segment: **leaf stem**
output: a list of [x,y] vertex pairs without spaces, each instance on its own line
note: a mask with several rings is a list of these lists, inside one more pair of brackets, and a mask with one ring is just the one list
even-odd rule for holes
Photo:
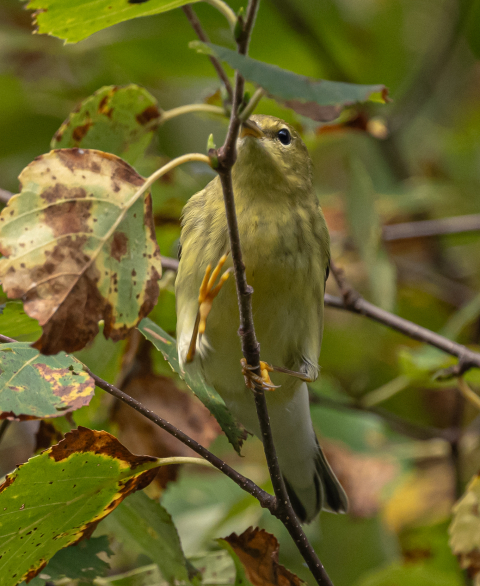
[[459,376],[457,380],[459,390],[465,399],[467,400],[478,409],[480,410],[480,398],[470,387],[466,382],[462,376]]
[[232,31],[234,31],[237,21],[237,17],[235,13],[226,3],[221,0],[203,0],[218,10],[227,20],[229,24]]
[[243,121],[247,120],[251,115],[261,100],[266,94],[266,91],[262,88],[258,88],[253,95],[246,106],[242,111],[239,116],[240,120]]
[[178,107],[162,112],[161,120],[160,121],[162,124],[174,118],[184,114],[196,112],[203,112],[225,116],[226,114],[225,110],[221,107],[207,104],[189,104],[182,106]]

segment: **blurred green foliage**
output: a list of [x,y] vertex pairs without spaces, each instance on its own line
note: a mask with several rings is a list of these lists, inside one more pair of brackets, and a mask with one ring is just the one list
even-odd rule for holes
[[[316,188],[330,228],[333,258],[345,269],[348,280],[366,297],[419,324],[473,347],[479,344],[480,233],[472,232],[384,241],[381,226],[480,213],[480,123],[478,41],[480,37],[479,4],[477,0],[263,0],[250,46],[251,57],[315,78],[388,86],[393,103],[351,107],[333,124],[318,124],[264,98],[256,111],[279,116],[302,129],[314,163]],[[349,516],[323,515],[305,529],[336,586],[457,585],[466,581],[449,549],[447,527],[452,506],[478,467],[480,448],[477,410],[459,394],[454,380],[440,382],[432,376],[454,360],[369,320],[335,309],[327,309],[321,361],[322,375],[312,390],[312,415],[318,433],[353,503]],[[17,174],[37,156],[48,151],[51,139],[76,106],[103,86],[139,84],[155,97],[162,110],[211,99],[220,86],[208,59],[187,47],[196,38],[181,10],[119,24],[73,46],[47,36],[32,35],[31,17],[17,0],[2,0],[0,14],[0,188],[18,191]],[[283,526],[229,480],[216,472],[186,468],[162,495],[162,505],[171,514],[187,557],[200,568],[206,552],[218,564],[215,539],[256,524],[276,534],[280,542],[280,561],[312,585],[312,578]],[[193,151],[204,152],[210,132],[222,145],[227,121],[208,114],[190,114],[168,121],[157,130],[146,156],[134,163],[137,170],[146,176],[170,157]],[[214,176],[202,166],[193,164],[175,171],[152,189],[158,242],[164,256],[175,256],[182,206]],[[125,585],[157,583],[149,554],[122,550],[111,530],[113,572],[123,576],[108,583]],[[270,489],[260,442],[250,437],[240,459],[221,435],[211,449],[266,489]],[[114,345],[98,336],[94,344],[77,355],[99,375],[112,382],[121,376],[126,343]],[[0,445],[0,476],[28,457],[38,423],[11,424]],[[90,406],[74,413],[74,423],[114,431],[112,400],[98,391]],[[38,327],[9,302],[0,318],[0,332],[28,341],[38,338]],[[233,47],[227,22],[212,7],[200,2],[194,7],[213,43]],[[166,273],[158,305],[149,317],[173,335],[175,322],[172,274]],[[175,376],[158,352],[151,355],[155,372],[170,377]],[[480,384],[478,371],[466,375],[474,391]],[[233,584],[232,565],[221,577]],[[331,277],[327,292],[338,294]],[[236,12],[242,2],[229,3]]]

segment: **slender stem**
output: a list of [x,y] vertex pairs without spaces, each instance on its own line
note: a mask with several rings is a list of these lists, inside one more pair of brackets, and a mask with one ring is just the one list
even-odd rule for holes
[[384,241],[392,241],[415,238],[420,238],[474,231],[480,231],[480,214],[472,214],[470,215],[456,216],[448,218],[393,224],[384,226],[382,230],[382,236]]
[[161,123],[163,123],[181,115],[194,112],[203,112],[221,115],[221,116],[225,116],[225,110],[222,108],[217,106],[206,104],[190,104],[171,109],[163,112],[161,118]]
[[[182,7],[183,10],[192,27],[200,40],[205,43],[209,43],[210,39],[203,29],[191,5],[187,5]],[[208,56],[218,76],[224,85],[229,98],[230,104],[233,100],[233,90],[228,77],[219,60],[214,56]]]
[[240,474],[219,458],[186,434],[147,408],[141,403],[128,395],[113,385],[102,379],[92,372],[86,365],[84,369],[93,379],[97,386],[136,410],[159,427],[163,429],[190,448],[212,465],[226,475],[244,490],[259,500],[262,507],[272,510],[274,507],[274,500],[272,496],[257,486],[254,482]]
[[457,379],[458,388],[463,396],[466,400],[480,410],[480,396],[475,393],[466,382],[462,376]]
[[159,458],[159,466],[175,465],[182,464],[190,464],[199,465],[211,468],[214,466],[209,462],[203,458],[187,457],[178,457],[173,457]]
[[204,1],[217,9],[227,20],[229,24],[232,31],[234,30],[237,22],[237,17],[235,13],[226,3],[221,0],[204,0]]
[[240,120],[243,121],[247,120],[253,112],[262,98],[266,95],[266,91],[262,88],[258,88],[253,95],[246,106],[243,110],[239,116]]

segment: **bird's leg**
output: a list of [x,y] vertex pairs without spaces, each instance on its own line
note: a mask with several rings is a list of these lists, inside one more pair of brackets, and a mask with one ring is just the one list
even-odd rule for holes
[[268,373],[275,369],[264,361],[260,361],[261,376],[253,372],[253,367],[247,364],[246,359],[242,358],[241,360],[242,370],[244,377],[246,386],[252,390],[255,390],[255,384],[261,387],[266,391],[271,391],[280,387],[273,384]]
[[199,305],[192,335],[186,358],[187,363],[192,362],[195,356],[197,335],[202,335],[205,331],[207,318],[212,308],[213,301],[220,291],[223,285],[228,278],[230,273],[228,268],[220,278],[218,283],[215,287],[214,285],[226,261],[228,254],[223,254],[213,272],[210,263],[206,268],[204,277],[200,286],[198,299]]
[[271,372],[272,371],[273,371],[281,373],[298,378],[305,382],[310,383],[315,381],[311,378],[306,375],[306,374],[281,367],[270,365]]

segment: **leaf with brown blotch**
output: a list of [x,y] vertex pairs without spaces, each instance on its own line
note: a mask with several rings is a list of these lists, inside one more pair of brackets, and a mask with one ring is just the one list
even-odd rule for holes
[[278,562],[279,544],[275,536],[262,529],[250,527],[240,535],[233,533],[227,537],[218,540],[221,545],[228,544],[227,549],[235,554],[243,565],[247,577],[253,586],[302,586],[304,582]]
[[0,277],[3,288],[9,298],[22,298],[26,314],[38,320],[44,331],[34,346],[45,354],[55,354],[62,350],[69,352],[80,350],[94,338],[99,329],[98,322],[104,320],[104,336],[116,341],[124,338],[155,305],[159,292],[158,281],[161,275],[160,251],[156,242],[150,195],[139,197],[137,193],[145,180],[120,158],[97,150],[62,149],[40,156],[24,169],[20,176],[22,189],[20,194],[12,197],[0,215],[0,252],[5,256],[0,261]]
[[15,342],[0,344],[0,419],[21,420],[58,417],[88,405],[94,394],[95,384],[92,378],[84,369],[83,364],[73,357],[62,352],[55,356],[45,356],[41,354],[28,343]]
[[9,475],[0,487],[0,573],[2,586],[14,586],[24,580],[29,581],[38,574],[56,552],[63,548],[89,537],[101,520],[109,514],[130,494],[147,486],[154,478],[159,461],[149,456],[134,456],[114,436],[102,431],[96,431],[80,427],[66,435],[64,440],[41,454],[32,458]]

